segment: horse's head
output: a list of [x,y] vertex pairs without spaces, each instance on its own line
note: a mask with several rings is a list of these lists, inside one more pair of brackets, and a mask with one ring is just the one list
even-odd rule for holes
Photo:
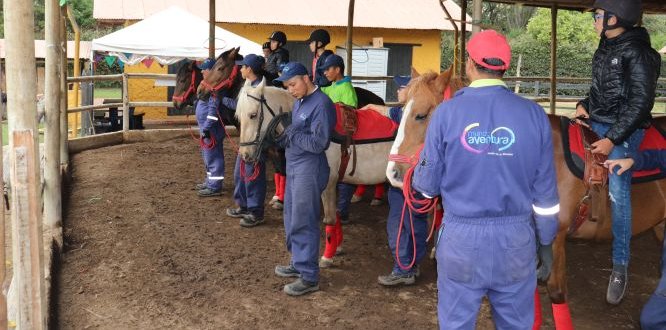
[[391,185],[401,188],[404,174],[408,168],[416,162],[425,139],[426,130],[432,116],[438,105],[443,101],[445,93],[452,96],[459,89],[465,85],[461,78],[452,76],[452,70],[449,69],[439,74],[430,72],[420,76],[416,71],[412,70],[412,79],[407,88],[407,98],[397,136],[391,150],[391,155],[402,155],[405,160],[409,157],[409,161],[389,161],[386,173]]
[[204,77],[197,90],[197,97],[202,100],[207,100],[211,93],[212,92],[216,92],[222,89],[226,89],[230,87],[238,75],[240,75],[239,68],[235,62],[242,59],[242,57],[239,53],[239,47],[223,52],[217,59],[215,64],[211,69]]
[[[250,163],[255,162],[259,156],[262,149],[268,145],[271,141],[264,141],[269,125],[277,115],[287,111],[291,111],[294,101],[293,97],[284,89],[272,87],[267,87],[265,78],[262,78],[261,83],[255,87],[252,87],[251,83],[248,79],[239,93],[236,111],[236,117],[240,123],[239,146],[239,153],[244,161]],[[279,131],[283,127],[278,127]]]
[[176,77],[176,83],[172,99],[175,109],[181,110],[187,105],[192,105],[197,87],[202,79],[201,71],[197,66],[194,61],[188,61],[179,67]]

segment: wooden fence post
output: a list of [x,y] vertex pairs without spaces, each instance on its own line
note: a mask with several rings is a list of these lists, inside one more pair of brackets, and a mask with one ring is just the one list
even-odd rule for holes
[[64,14],[64,8],[60,6],[60,27],[59,31],[60,35],[60,61],[61,71],[60,94],[60,161],[61,171],[64,175],[68,170],[69,159],[68,142],[69,133],[68,126],[68,115],[67,111],[68,105],[68,88],[67,77],[68,73],[67,66],[67,54],[66,19]]
[[50,230],[60,229],[62,220],[60,156],[60,83],[61,68],[60,63],[61,56],[60,45],[60,18],[58,0],[46,0],[45,7],[45,18],[47,52],[46,56],[45,99],[45,143],[44,147],[45,157],[44,180],[44,216],[45,226]]
[[122,89],[123,111],[123,132],[129,132],[130,116],[129,98],[128,91],[128,77],[127,73],[123,73],[122,84]]
[[32,1],[4,1],[4,21],[6,49],[6,66],[8,105],[8,118],[10,134],[10,145],[12,209],[12,219],[13,281],[17,289],[16,299],[10,303],[17,308],[16,324],[19,329],[35,329],[40,330],[46,328],[46,304],[42,241],[43,237],[40,207],[41,193],[38,186],[40,179],[36,117],[37,113],[35,87],[37,82],[34,41],[34,5]]

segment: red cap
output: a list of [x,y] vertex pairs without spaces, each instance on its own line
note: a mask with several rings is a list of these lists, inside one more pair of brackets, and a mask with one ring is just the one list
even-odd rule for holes
[[[470,57],[475,63],[492,70],[507,70],[509,67],[511,59],[511,48],[506,39],[503,35],[494,30],[485,30],[474,35],[468,43],[467,50]],[[483,59],[489,59],[491,58],[496,58],[503,61],[505,65],[496,66],[484,62]]]

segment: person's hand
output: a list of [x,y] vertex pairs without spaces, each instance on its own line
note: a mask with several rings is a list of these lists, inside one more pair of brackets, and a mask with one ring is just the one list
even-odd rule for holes
[[203,130],[202,133],[202,137],[206,139],[209,139],[210,137],[210,131],[208,130]]
[[574,116],[576,123],[577,123],[584,126],[589,128],[589,125],[584,121],[578,118],[583,118],[588,119],[589,115],[587,111],[583,106],[579,104],[576,108],[575,114]]
[[600,140],[599,140],[591,145],[592,147],[591,152],[596,154],[600,154],[607,155],[611,152],[614,146],[613,142],[609,139],[608,138],[604,138]]
[[[631,158],[623,158],[625,159],[620,159],[608,160],[604,162],[604,166],[608,168],[611,173],[615,173],[615,174],[620,175],[629,169],[634,165],[634,160]],[[619,169],[615,172],[615,168],[619,165]]]
[[543,245],[539,244],[538,253],[539,265],[537,269],[537,276],[538,280],[543,282],[547,281],[549,277],[552,270],[553,256],[552,245]]

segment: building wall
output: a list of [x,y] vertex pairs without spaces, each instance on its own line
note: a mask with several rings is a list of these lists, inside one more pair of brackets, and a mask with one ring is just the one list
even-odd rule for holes
[[[439,72],[440,66],[441,39],[439,30],[409,30],[366,28],[354,28],[353,41],[354,45],[371,45],[373,37],[383,37],[385,43],[397,43],[414,44],[412,65],[420,72],[433,71]],[[251,40],[261,44],[266,41],[268,36],[275,30],[280,30],[286,33],[289,40],[305,41],[309,36],[310,32],[318,27],[276,25],[227,23],[217,23],[220,27]],[[324,27],[331,35],[331,42],[327,48],[333,50],[338,46],[344,46],[346,42],[346,27]]]
[[[134,102],[151,101],[167,101],[167,87],[155,86],[155,79],[143,79],[131,78],[129,81],[128,91],[130,100]],[[169,72],[167,66],[162,66],[155,60],[148,69],[142,62],[135,65],[126,65],[123,70],[127,73],[156,73],[165,74]],[[137,107],[134,113],[145,113],[144,119],[162,119],[167,118],[167,111],[165,107]]]

